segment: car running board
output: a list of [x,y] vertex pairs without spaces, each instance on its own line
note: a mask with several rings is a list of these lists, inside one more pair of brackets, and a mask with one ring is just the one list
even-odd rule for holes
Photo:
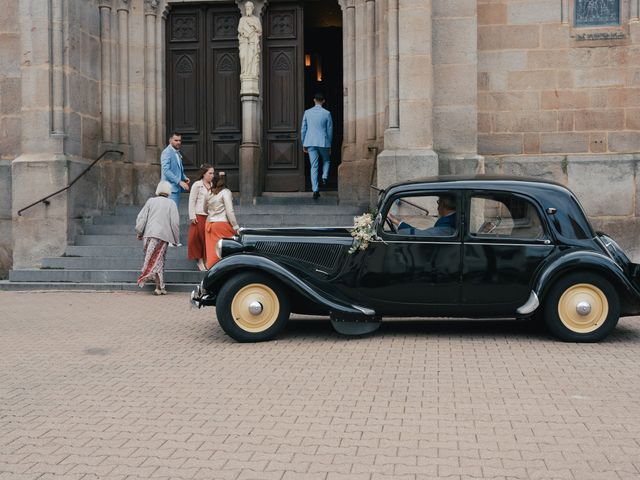
[[349,316],[340,315],[339,317],[334,313],[332,312],[330,317],[333,328],[339,333],[343,335],[358,336],[366,335],[376,331],[380,328],[381,322],[381,318],[375,315]]

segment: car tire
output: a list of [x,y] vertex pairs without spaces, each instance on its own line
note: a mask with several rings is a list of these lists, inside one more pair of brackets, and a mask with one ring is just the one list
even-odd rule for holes
[[289,317],[290,311],[290,304],[286,289],[279,281],[265,274],[245,272],[232,277],[226,282],[220,290],[216,304],[216,312],[219,324],[228,335],[239,342],[259,342],[273,339],[284,327]]
[[620,312],[619,296],[610,282],[597,274],[582,272],[568,275],[562,278],[552,286],[545,302],[544,313],[545,322],[550,331],[561,340],[569,342],[597,342],[608,336],[618,323]]

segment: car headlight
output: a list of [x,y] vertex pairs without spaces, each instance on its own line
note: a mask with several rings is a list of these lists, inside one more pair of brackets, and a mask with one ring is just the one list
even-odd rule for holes
[[220,239],[216,244],[215,248],[215,252],[218,257],[218,258],[222,258],[222,239]]

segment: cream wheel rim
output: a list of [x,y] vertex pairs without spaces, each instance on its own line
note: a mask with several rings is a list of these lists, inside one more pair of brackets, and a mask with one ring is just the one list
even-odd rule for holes
[[560,298],[558,305],[558,311],[559,317],[564,326],[576,333],[589,333],[594,331],[601,327],[605,321],[608,315],[608,301],[604,293],[596,286],[589,284],[576,284],[567,289]]
[[271,288],[263,284],[248,284],[239,290],[235,295],[232,301],[231,308],[231,314],[236,324],[245,331],[255,333],[259,333],[268,329],[276,322],[280,309],[279,301],[277,296]]

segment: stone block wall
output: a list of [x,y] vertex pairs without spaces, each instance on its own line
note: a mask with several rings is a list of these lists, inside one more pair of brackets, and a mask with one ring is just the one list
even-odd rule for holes
[[0,278],[4,278],[12,264],[12,236],[11,193],[12,189],[11,180],[11,161],[19,155],[20,149],[21,123],[21,114],[20,51],[20,38],[18,8],[18,3],[14,0],[0,0],[0,60]]
[[628,2],[623,1],[622,26],[611,30],[624,33],[625,38],[602,41],[586,41],[577,39],[580,33],[595,30],[572,27],[571,14],[574,0],[478,0],[478,153],[485,155],[505,155],[575,153],[623,153],[640,152],[640,23],[623,12],[633,11]]

